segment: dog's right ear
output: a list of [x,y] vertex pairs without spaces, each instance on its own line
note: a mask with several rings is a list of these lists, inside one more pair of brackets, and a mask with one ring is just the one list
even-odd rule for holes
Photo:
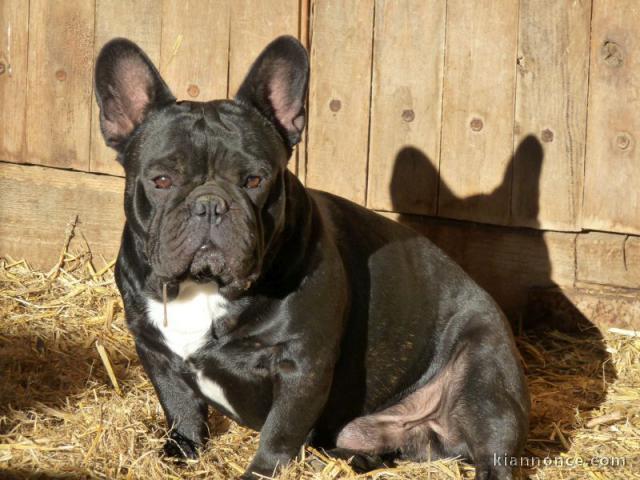
[[122,153],[126,142],[137,126],[141,124],[152,108],[175,102],[175,98],[153,64],[142,50],[134,43],[124,38],[116,38],[105,44],[97,58],[95,70],[95,93],[100,112],[100,126],[107,145]]

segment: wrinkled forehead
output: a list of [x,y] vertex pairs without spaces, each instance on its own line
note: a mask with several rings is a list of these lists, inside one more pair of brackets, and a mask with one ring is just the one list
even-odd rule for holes
[[208,102],[180,102],[165,108],[150,118],[136,143],[136,149],[141,165],[170,160],[212,166],[222,161],[226,164],[233,160],[240,163],[253,162],[264,168],[272,169],[286,164],[287,154],[284,144],[275,128],[258,113],[249,108],[231,101],[224,100]]

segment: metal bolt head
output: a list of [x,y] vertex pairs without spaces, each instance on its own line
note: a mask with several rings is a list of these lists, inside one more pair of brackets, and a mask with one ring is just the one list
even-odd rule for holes
[[632,139],[630,135],[626,132],[621,132],[617,134],[615,141],[617,148],[624,151],[629,149],[632,143]]
[[474,132],[478,132],[482,130],[483,128],[483,122],[479,117],[478,119],[477,117],[472,119],[470,123],[470,127]]
[[59,81],[65,81],[67,77],[67,74],[65,70],[64,69],[60,69],[55,72],[55,78]]
[[329,104],[329,107],[332,112],[338,112],[341,108],[341,101],[337,99],[332,99]]
[[526,60],[524,56],[525,55],[519,55],[516,60],[517,66],[520,71],[524,73],[526,70]]
[[413,110],[411,109],[407,109],[402,112],[402,118],[405,122],[409,123],[413,121],[415,118],[415,114]]
[[605,63],[612,68],[616,68],[621,66],[623,62],[623,55],[622,48],[616,43],[612,41],[605,41],[601,48],[601,55]]

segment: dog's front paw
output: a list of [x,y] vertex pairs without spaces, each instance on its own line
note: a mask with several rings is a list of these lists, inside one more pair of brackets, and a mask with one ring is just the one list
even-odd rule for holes
[[292,455],[275,454],[273,455],[266,455],[259,450],[248,468],[240,478],[240,480],[258,480],[264,477],[271,478],[277,475],[281,468],[285,467],[293,457]]
[[198,448],[199,450],[199,445],[191,440],[176,432],[171,432],[168,439],[164,445],[163,450],[164,456],[179,459],[195,459],[199,456]]
[[271,469],[267,467],[263,468],[252,466],[239,477],[239,480],[258,480],[264,477],[271,478],[274,474],[276,469],[272,467]]

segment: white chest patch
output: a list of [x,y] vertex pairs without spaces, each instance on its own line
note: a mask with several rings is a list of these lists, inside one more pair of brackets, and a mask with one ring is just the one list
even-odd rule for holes
[[149,319],[162,333],[166,344],[172,351],[186,360],[189,356],[202,347],[207,340],[212,326],[215,322],[226,315],[228,311],[228,301],[218,293],[218,287],[215,283],[199,284],[192,281],[185,281],[180,284],[178,297],[166,303],[167,325],[165,325],[164,303],[151,299],[147,299],[147,304]]
[[[218,287],[214,284],[198,284],[192,281],[185,281],[180,284],[178,297],[167,303],[167,321],[165,326],[164,303],[151,299],[147,299],[147,307],[150,321],[162,332],[165,343],[171,350],[185,360],[203,346],[207,341],[212,325],[228,314],[228,301],[218,293]],[[221,386],[206,376],[200,371],[196,371],[196,380],[202,393],[213,402],[223,407],[237,417],[237,414],[227,399]]]

